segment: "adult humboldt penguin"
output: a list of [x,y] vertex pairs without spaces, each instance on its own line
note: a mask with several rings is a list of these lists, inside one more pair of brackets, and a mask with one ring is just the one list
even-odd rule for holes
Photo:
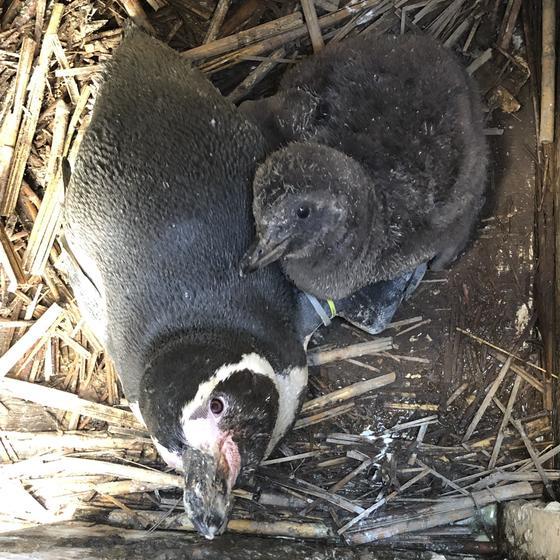
[[72,276],[79,305],[85,316],[91,318],[115,363],[129,402],[136,405],[165,462],[185,472],[184,508],[198,531],[210,538],[224,530],[232,501],[232,489],[270,452],[293,423],[308,379],[302,340],[297,331],[296,295],[278,267],[269,267],[248,279],[239,278],[237,265],[252,237],[251,183],[257,158],[263,157],[263,139],[257,128],[245,120],[196,69],[165,45],[131,28],[110,62],[68,186],[66,209],[66,240],[83,273]]

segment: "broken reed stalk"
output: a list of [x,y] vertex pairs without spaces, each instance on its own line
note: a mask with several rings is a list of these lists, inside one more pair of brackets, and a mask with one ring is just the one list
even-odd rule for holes
[[368,516],[381,507],[398,496],[402,492],[426,477],[430,473],[429,469],[425,468],[417,475],[405,483],[396,491],[377,501],[371,506],[355,517],[350,520],[337,531],[339,535],[343,534],[349,529],[357,523]]
[[68,392],[15,379],[5,377],[0,380],[0,393],[48,407],[75,413],[102,421],[126,427],[137,431],[145,435],[145,429],[131,412],[86,400]]
[[351,399],[393,383],[396,379],[396,375],[394,372],[371,379],[359,382],[332,392],[326,395],[307,401],[302,408],[302,413],[307,414],[316,410]]
[[276,66],[278,64],[277,59],[281,59],[286,55],[286,50],[282,47],[272,52],[267,61],[264,61],[260,64],[240,83],[236,87],[227,97],[231,102],[236,103],[243,99],[251,90],[251,89],[268,75]]
[[499,48],[507,52],[510,44],[522,3],[522,0],[510,0],[508,4],[500,33],[500,37],[498,43]]
[[43,275],[45,266],[51,251],[61,222],[64,197],[64,186],[62,181],[61,164],[68,122],[69,108],[63,100],[59,99],[56,103],[52,142],[46,178],[48,181],[46,190],[30,235],[23,263],[24,268],[28,273],[39,276]]
[[510,365],[513,358],[510,355],[501,368],[497,377],[490,387],[485,397],[467,430],[463,439],[463,442],[467,442],[474,432],[486,410],[504,379],[509,370]]
[[7,291],[14,293],[16,292],[19,284],[23,284],[26,278],[18,255],[14,250],[14,247],[7,235],[3,227],[0,224],[0,265],[2,266],[8,281],[7,286]]
[[[251,56],[263,54],[264,52],[276,49],[291,41],[303,38],[308,34],[308,28],[301,18],[301,15],[296,13],[253,28],[200,47],[181,53],[186,57],[194,60],[229,53],[221,59],[217,59],[201,67],[205,72],[210,73],[217,70],[226,63],[231,63]],[[363,0],[318,18],[320,28],[325,29],[341,22],[360,11],[379,4],[381,0]],[[284,20],[292,16],[291,24],[283,24],[283,30],[271,24]],[[246,35],[257,30],[262,36],[257,39]],[[264,26],[268,26],[265,34]]]
[[296,430],[308,427],[310,426],[341,415],[346,413],[353,409],[355,405],[352,403],[346,403],[341,405],[307,417],[298,419],[295,423],[293,429]]
[[24,37],[19,55],[19,59],[15,81],[15,90],[14,99],[11,111],[6,115],[0,131],[0,199],[3,198],[5,190],[7,186],[12,159],[24,108],[24,101],[28,83],[30,78],[36,43],[28,37]]
[[234,35],[222,38],[189,50],[182,53],[185,58],[195,61],[205,58],[216,56],[239,49],[251,44],[295,29],[301,27],[303,20],[301,14],[296,12],[287,16],[268,22],[240,32]]
[[514,404],[515,404],[518,392],[521,387],[523,380],[520,376],[516,376],[510,395],[507,406],[504,412],[502,420],[488,466],[489,469],[494,468],[496,465],[503,440],[505,436],[505,431],[508,424],[510,422]]
[[218,3],[216,7],[213,15],[206,35],[203,41],[203,45],[209,43],[215,40],[218,34],[228,12],[230,4],[230,0],[218,0]]
[[538,456],[534,449],[532,444],[521,422],[512,418],[511,421],[519,433],[531,458],[544,485],[552,499],[555,500],[556,496],[555,492]]
[[540,124],[539,139],[540,143],[554,143],[555,116],[555,94],[556,72],[556,0],[542,0],[542,42],[541,61],[542,65],[541,76]]
[[150,22],[146,13],[139,0],[119,0],[125,10],[128,16],[139,26],[149,33],[155,35],[156,31]]
[[545,369],[537,365],[532,363],[525,360],[519,356],[508,351],[490,342],[475,335],[470,332],[459,327],[455,327],[457,331],[471,338],[477,342],[495,350],[507,356],[509,356],[527,365],[532,368],[544,373],[554,376]]
[[344,348],[338,348],[333,350],[312,352],[308,353],[308,365],[313,366],[317,366],[338,361],[370,354],[374,354],[393,349],[393,339],[390,337],[383,337],[367,342],[354,344]]
[[[511,370],[541,393],[544,393],[544,388],[543,384],[532,375],[518,365],[513,362],[510,366]],[[502,363],[503,363],[507,360],[507,356],[497,351],[490,349],[489,353]]]
[[475,516],[481,507],[494,503],[512,500],[525,497],[532,496],[535,492],[530,483],[526,482],[521,482],[473,493],[468,497],[446,500],[426,509],[417,511],[413,517],[405,520],[399,519],[395,522],[383,523],[385,525],[345,535],[346,542],[351,545],[363,544],[399,535],[428,529],[448,524]]
[[[304,539],[333,540],[335,536],[331,528],[323,522],[307,523],[300,523],[296,521],[277,521],[271,522],[240,519],[232,519],[228,523],[226,532],[251,535],[286,537]],[[167,530],[195,531],[186,514],[170,515],[162,525]],[[119,509],[109,513],[108,521],[119,524],[130,523],[131,517]],[[164,513],[141,510],[142,517],[150,522],[150,524],[158,523]]]
[[57,2],[52,9],[51,16],[41,49],[37,65],[30,79],[27,111],[25,111],[15,147],[10,172],[5,190],[1,194],[1,201],[0,214],[5,215],[10,215],[14,212],[21,187],[27,161],[31,152],[32,144],[41,111],[47,77],[52,51],[52,44],[51,37],[56,36],[65,6]]
[[67,476],[73,476],[102,475],[155,484],[160,488],[184,488],[184,476],[166,473],[154,469],[144,468],[105,461],[72,457],[58,457],[52,458],[34,457],[17,463],[0,465],[0,476],[1,480],[36,478],[49,477],[61,473]]
[[4,355],[0,357],[0,379],[7,375],[14,366],[49,332],[49,330],[61,320],[63,315],[63,310],[58,304],[54,303],[29,329],[14,345],[12,345]]
[[313,0],[300,0],[309,34],[313,48],[314,53],[317,53],[324,48],[324,43],[315,7]]

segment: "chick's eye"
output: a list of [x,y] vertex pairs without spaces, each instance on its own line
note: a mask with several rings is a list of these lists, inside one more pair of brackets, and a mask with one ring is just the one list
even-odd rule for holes
[[309,207],[310,206],[303,205],[299,206],[296,212],[297,216],[301,219],[305,219],[309,217],[311,211]]
[[223,412],[224,408],[224,403],[222,399],[218,398],[213,398],[210,402],[209,407],[211,412],[216,416],[220,415]]

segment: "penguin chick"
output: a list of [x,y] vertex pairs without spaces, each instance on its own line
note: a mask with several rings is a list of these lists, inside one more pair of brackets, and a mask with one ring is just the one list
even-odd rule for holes
[[290,428],[299,409],[306,384],[306,360],[298,325],[296,294],[279,267],[268,267],[247,281],[238,277],[237,264],[254,237],[250,187],[257,159],[264,157],[264,140],[259,130],[244,119],[195,68],[166,46],[136,30],[130,30],[110,63],[68,185],[65,213],[65,237],[81,272],[72,276],[78,304],[85,317],[93,317],[118,372],[131,407],[145,423],[164,461],[185,473],[184,509],[197,530],[210,539],[224,530],[232,504],[232,488],[244,481]]
[[[274,100],[248,103],[243,110],[255,123],[265,122],[270,144],[279,146],[257,170],[253,186],[258,241],[245,255],[240,268],[247,272],[278,260],[298,288],[321,298],[343,298],[368,284],[391,279],[431,260],[431,268],[440,268],[453,261],[466,244],[484,201],[487,160],[487,150],[482,124],[482,112],[474,85],[453,54],[428,36],[406,35],[397,38],[361,36],[326,47],[321,53],[305,60],[286,75]],[[289,114],[297,115],[304,128],[296,126]]]

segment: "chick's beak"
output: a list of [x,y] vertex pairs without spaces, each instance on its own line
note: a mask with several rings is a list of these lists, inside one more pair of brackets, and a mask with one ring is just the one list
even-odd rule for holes
[[202,451],[196,448],[187,448],[183,454],[183,463],[185,475],[185,487],[183,499],[186,513],[196,530],[208,539],[212,539],[223,532],[226,527],[233,502],[232,491],[238,473],[232,473],[226,458],[218,448],[214,453],[210,451]]
[[240,273],[243,275],[253,272],[270,264],[281,258],[285,252],[290,238],[287,237],[279,241],[266,236],[264,237],[258,237],[245,254],[240,263]]

